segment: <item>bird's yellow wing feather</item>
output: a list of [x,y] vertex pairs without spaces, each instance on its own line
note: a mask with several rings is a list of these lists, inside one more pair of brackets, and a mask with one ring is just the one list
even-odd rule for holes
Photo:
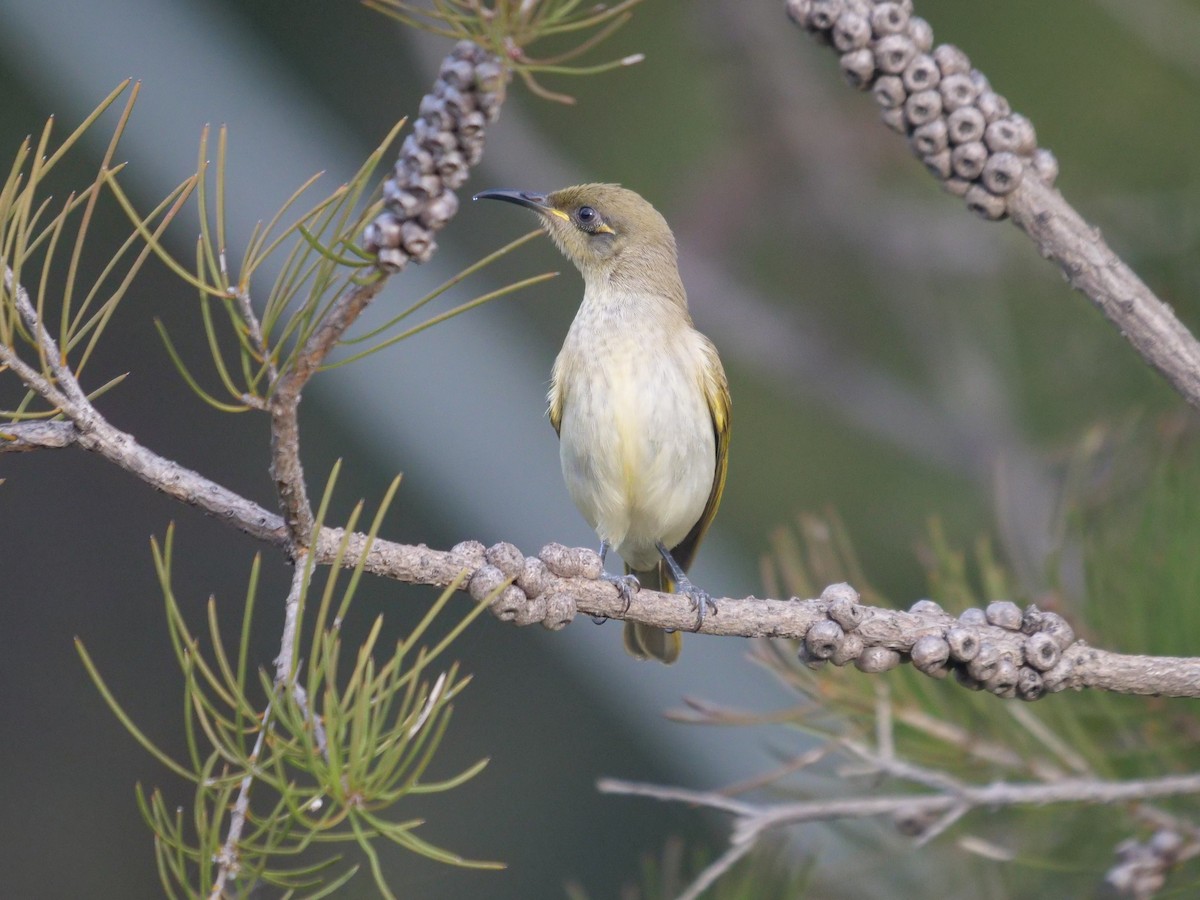
[[716,514],[722,496],[728,465],[728,450],[731,432],[731,399],[726,376],[714,348],[709,343],[706,348],[711,354],[711,364],[704,367],[702,385],[712,418],[714,432],[716,457],[713,484],[709,497],[700,518],[683,540],[671,550],[676,561],[686,572],[693,561],[700,542]]
[[560,431],[564,405],[564,398],[563,379],[560,374],[561,360],[556,360],[552,374],[551,385],[547,398],[548,404],[548,418],[557,435],[561,436]]

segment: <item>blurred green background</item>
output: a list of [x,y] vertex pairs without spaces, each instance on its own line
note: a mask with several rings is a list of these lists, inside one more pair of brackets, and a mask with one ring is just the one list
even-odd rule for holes
[[[928,591],[918,549],[935,514],[958,547],[990,536],[1025,599],[1051,590],[1065,611],[1085,618],[1090,595],[1149,621],[1136,558],[1097,576],[1087,563],[1123,545],[1155,482],[1162,498],[1199,494],[1190,455],[1157,482],[1146,474],[1177,440],[1183,404],[1012,227],[977,221],[933,184],[900,138],[879,126],[873,102],[841,85],[835,57],[789,24],[778,2],[648,0],[596,59],[645,51],[645,63],[593,78],[548,83],[579,98],[573,107],[537,101],[516,85],[463,197],[487,186],[547,190],[583,180],[617,180],[649,197],[675,227],[695,319],[719,346],[732,384],[736,425],[723,508],[693,574],[716,595],[763,594],[758,560],[802,510],[836,510],[876,588],[905,605]],[[138,780],[189,796],[125,735],[89,684],[70,643],[80,635],[126,707],[154,738],[177,750],[180,693],[147,541],[177,521],[176,591],[197,618],[210,594],[233,625],[255,545],[95,459],[68,451],[0,457],[0,710],[7,734],[0,754],[0,852],[8,897],[153,896],[157,891],[149,836],[132,801]],[[393,853],[385,859],[403,896],[557,897],[573,881],[596,897],[614,896],[672,833],[719,850],[722,824],[681,808],[595,795],[600,774],[714,788],[764,769],[781,736],[666,723],[659,713],[689,694],[764,710],[789,701],[777,683],[747,662],[737,642],[687,639],[682,665],[668,671],[624,658],[616,629],[580,621],[555,636],[481,620],[455,648],[475,681],[458,704],[441,761],[448,773],[483,755],[493,762],[479,779],[423,809],[428,837],[467,855],[508,861],[506,873],[465,873]],[[192,171],[203,124],[229,123],[233,216],[245,234],[315,170],[344,178],[431,84],[447,42],[406,31],[354,3],[115,0],[0,1],[0,153],[9,154],[53,112],[65,133],[125,75],[143,80],[143,94],[121,154],[143,210]],[[323,376],[306,398],[303,426],[309,484],[318,487],[335,458],[346,460],[337,513],[406,475],[385,536],[444,547],[463,539],[512,540],[530,554],[548,540],[590,545],[594,540],[565,497],[543,400],[551,363],[581,294],[575,272],[455,320],[359,365]],[[1136,18],[1117,0],[969,4],[931,0],[917,4],[939,39],[959,44],[1059,157],[1062,191],[1187,324],[1200,323],[1200,70],[1200,2],[1143,2]],[[271,506],[266,423],[259,416],[224,417],[199,403],[176,376],[152,326],[156,316],[202,360],[194,294],[152,265],[130,295],[95,364],[95,381],[131,372],[100,408],[150,448]],[[1000,869],[945,862],[923,872],[919,854],[861,853],[837,831],[812,832],[802,848],[828,862],[826,896],[901,896],[904,884],[938,884],[953,897],[1009,895]],[[531,226],[509,209],[464,204],[431,264],[396,278],[377,302],[376,318]],[[364,622],[381,609],[399,634],[428,605],[433,592],[372,582],[356,606]],[[546,241],[508,257],[491,277],[444,299],[444,309],[500,282],[565,265]],[[1112,450],[1121,490],[1089,471],[1075,495],[1065,489],[1084,438]],[[1135,638],[1116,614],[1093,617],[1097,643],[1162,652],[1166,623]],[[287,569],[267,551],[265,597],[286,595]],[[256,646],[271,659],[278,626],[263,602]],[[63,190],[85,182],[103,144],[87,145]],[[190,258],[195,214],[173,227],[174,252]],[[1180,499],[1170,535],[1190,534],[1195,507]],[[1157,563],[1158,572],[1186,557],[1186,545]],[[1186,592],[1187,578],[1162,578],[1159,586]],[[344,896],[373,896],[365,878]],[[111,208],[113,235],[127,227]]]

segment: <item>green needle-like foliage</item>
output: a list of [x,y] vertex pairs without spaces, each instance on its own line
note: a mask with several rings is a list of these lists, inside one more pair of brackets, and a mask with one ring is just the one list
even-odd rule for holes
[[[114,183],[113,192],[145,241],[170,269],[198,292],[199,311],[218,388],[210,389],[185,361],[161,322],[156,323],[168,354],[188,386],[209,405],[231,413],[263,408],[278,379],[289,371],[306,342],[321,325],[336,299],[353,287],[380,275],[358,246],[364,225],[379,213],[379,203],[364,198],[380,164],[404,122],[398,123],[351,180],[301,213],[294,212],[318,180],[316,175],[298,188],[268,222],[256,225],[237,271],[230,271],[226,235],[226,197],[227,135],[223,128],[218,134],[215,164],[208,165],[209,139],[206,130],[200,141],[200,162],[194,183],[201,226],[193,272],[171,256],[122,190]],[[370,333],[345,338],[343,344],[370,343],[367,347],[324,364],[326,369],[355,361],[464,312],[554,276],[548,272],[487,292],[401,331],[399,326],[430,302],[540,233],[532,232],[477,261]],[[282,256],[276,279],[256,303],[254,276],[271,255]]]
[[[392,813],[409,795],[445,792],[458,787],[485,768],[486,759],[447,777],[429,777],[453,710],[453,701],[469,682],[456,663],[441,660],[450,644],[487,605],[477,605],[430,647],[427,643],[428,628],[444,611],[457,586],[447,588],[413,630],[385,648],[384,620],[378,617],[362,645],[347,655],[340,632],[362,573],[361,559],[342,585],[343,559],[330,567],[319,595],[305,588],[299,595],[298,621],[312,598],[317,603],[310,640],[296,650],[285,668],[274,672],[258,667],[251,658],[250,637],[258,593],[259,561],[251,568],[240,638],[231,647],[220,632],[214,599],[208,603],[205,639],[188,627],[170,582],[174,535],[170,528],[162,542],[152,542],[154,560],[165,600],[170,637],[183,678],[186,761],[175,761],[145,736],[121,708],[80,643],[78,650],[103,697],[137,741],[170,769],[195,785],[189,814],[169,803],[160,791],[137,790],[139,808],[153,832],[163,890],[171,897],[207,897],[226,869],[223,896],[244,896],[264,884],[312,897],[328,896],[359,868],[342,865],[343,855],[322,853],[325,844],[355,845],[367,862],[382,897],[394,896],[379,865],[376,843],[385,841],[446,864],[495,869],[500,863],[470,860],[418,837],[419,819],[393,817]],[[367,535],[373,539],[398,482],[388,493]],[[361,512],[360,503],[346,524],[347,535],[355,531]],[[323,514],[332,492],[332,477],[321,508]]]
[[[1165,709],[1154,699],[1089,693],[1047,696],[1028,705],[969,690],[949,679],[938,682],[905,665],[881,676],[828,667],[815,674],[783,643],[760,644],[756,659],[796,693],[795,706],[762,714],[702,707],[676,716],[684,721],[784,725],[804,735],[781,753],[779,770],[758,780],[786,791],[798,767],[828,772],[829,764],[805,755],[823,746],[830,762],[838,760],[840,740],[872,745],[879,739],[881,701],[887,708],[887,727],[898,758],[967,781],[1153,777],[1194,769],[1197,722],[1186,708],[1164,717]],[[1082,609],[1051,587],[1026,596],[987,540],[979,539],[970,553],[955,547],[934,519],[921,551],[931,596],[951,615],[1001,599],[1061,609],[1089,639],[1115,650],[1154,653],[1183,652],[1172,643],[1196,632],[1177,623],[1194,619],[1193,588],[1200,582],[1194,510],[1200,499],[1200,452],[1189,438],[1159,463],[1113,464],[1110,455],[1095,463],[1127,494],[1098,502],[1079,493],[1063,500],[1077,530],[1065,529],[1062,540],[1076,542],[1091,589]],[[1143,827],[1136,816],[1059,808],[1050,816],[1013,808],[988,818],[975,813],[954,829],[983,839],[963,846],[1001,846],[1014,857],[1009,864],[990,868],[988,878],[1001,877],[1013,897],[1046,892],[1046,878],[1053,874],[1056,894],[1073,896],[1089,891],[1111,862],[1111,847]],[[770,596],[815,596],[825,584],[848,581],[870,605],[894,606],[867,580],[837,517],[802,515],[795,530],[783,529],[773,537],[774,553],[762,562],[764,581]],[[1188,814],[1188,800],[1167,800],[1155,805]],[[1094,473],[1073,473],[1068,484],[1097,483]],[[887,852],[880,847],[859,847],[863,855]],[[1146,604],[1164,604],[1158,615],[1146,612]],[[1103,626],[1089,634],[1087,621]]]
[[[450,38],[470,40],[488,49],[519,75],[532,92],[546,99],[569,104],[575,102],[573,97],[546,89],[538,80],[538,74],[571,75],[589,75],[640,62],[643,58],[640,53],[596,65],[582,66],[574,62],[608,38],[632,17],[631,9],[643,0],[624,0],[611,5],[580,0],[397,0],[364,0],[365,4],[390,16],[407,25]],[[555,50],[543,56],[533,56],[530,51],[533,45],[545,41],[555,43]]]
[[[35,142],[27,138],[18,150],[0,192],[0,343],[10,368],[23,378],[32,375],[55,389],[68,377],[80,380],[96,346],[150,252],[138,237],[141,232],[156,239],[176,214],[192,187],[190,178],[173,191],[114,251],[99,273],[85,278],[82,258],[98,202],[108,186],[115,185],[124,165],[112,162],[138,94],[138,86],[123,81],[58,147],[53,147],[54,119],[50,119]],[[123,94],[126,100],[92,183],[56,202],[46,185],[57,165]],[[54,417],[60,410],[54,403],[30,391],[14,407],[0,410],[0,416],[13,420]],[[121,381],[120,377],[87,392],[90,399],[98,396]],[[57,358],[49,358],[46,337],[57,345]]]

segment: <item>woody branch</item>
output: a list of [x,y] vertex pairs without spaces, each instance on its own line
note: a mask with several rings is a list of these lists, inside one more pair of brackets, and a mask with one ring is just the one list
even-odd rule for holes
[[959,47],[935,43],[932,25],[914,13],[913,0],[785,0],[786,13],[796,24],[838,53],[840,69],[850,86],[873,94],[885,125],[906,137],[913,151],[947,192],[963,198],[969,209],[989,220],[1009,219],[1035,243],[1040,253],[1059,267],[1071,286],[1085,295],[1114,324],[1144,360],[1157,370],[1191,406],[1200,408],[1200,342],[1119,257],[1054,187],[1059,165],[1048,148],[1039,147],[1032,121],[1016,112]]
[[[805,659],[812,666],[853,664],[866,673],[881,672],[907,661],[936,678],[952,674],[968,688],[988,690],[1000,696],[1034,699],[1048,692],[1087,688],[1132,694],[1200,697],[1200,659],[1126,655],[1092,647],[1076,639],[1070,626],[1058,615],[1002,602],[952,618],[925,600],[904,611],[865,606],[847,585],[832,585],[816,599],[719,598],[717,615],[705,617],[700,632],[725,636],[785,638],[800,641]],[[537,622],[557,631],[578,613],[616,619],[629,619],[664,628],[692,630],[697,621],[687,598],[645,590],[634,595],[628,609],[613,587],[599,578],[601,565],[594,551],[551,544],[530,558],[508,543],[485,547],[471,540],[444,551],[353,534],[350,538],[342,562],[351,567],[366,553],[365,570],[378,576],[408,583],[445,587],[465,572],[464,589],[478,600],[510,581],[492,603],[492,611],[501,619],[523,625]],[[291,539],[282,517],[143,447],[130,435],[114,428],[85,400],[86,429],[74,422],[32,422],[6,426],[0,433],[0,453],[78,446],[103,457],[161,491],[267,543],[288,551]],[[345,532],[328,526],[320,531],[312,547],[315,564],[334,563]]]

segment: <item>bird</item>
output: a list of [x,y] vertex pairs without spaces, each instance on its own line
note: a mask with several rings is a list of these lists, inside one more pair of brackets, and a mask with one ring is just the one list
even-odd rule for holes
[[[638,193],[615,184],[592,183],[568,187],[549,193],[486,189],[473,198],[505,201],[533,210],[556,247],[578,268],[584,283],[583,298],[552,369],[547,415],[559,437],[562,473],[571,499],[599,537],[601,565],[611,548],[625,561],[625,575],[602,574],[619,589],[628,610],[633,592],[642,587],[685,594],[697,612],[697,631],[707,610],[717,611],[708,593],[693,585],[686,573],[717,510],[725,485],[731,429],[731,401],[727,378],[714,344],[694,327],[678,267],[675,237],[664,217]],[[635,657],[674,663],[681,653],[681,635],[627,620],[623,632],[625,648]]]

